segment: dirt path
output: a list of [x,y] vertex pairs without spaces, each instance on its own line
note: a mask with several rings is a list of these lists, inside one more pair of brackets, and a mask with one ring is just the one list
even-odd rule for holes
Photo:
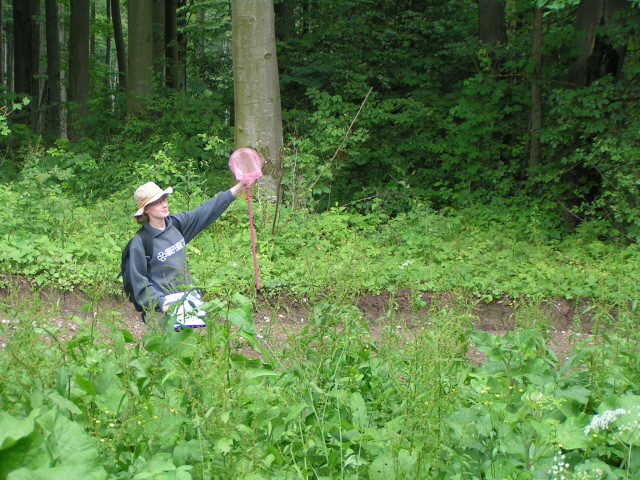
[[[109,314],[114,321],[121,321],[137,341],[146,334],[147,326],[141,322],[139,314],[124,297],[115,297],[102,300],[95,305],[83,294],[71,292],[64,293],[45,290],[35,293],[32,287],[23,282],[18,289],[0,291],[0,301],[7,306],[0,311],[0,319],[6,332],[10,332],[15,321],[10,318],[10,310],[24,311],[30,309],[38,309],[37,318],[42,318],[46,328],[57,329],[57,337],[63,340],[72,338],[79,327],[79,323],[91,321],[91,316]],[[465,302],[475,328],[494,334],[502,334],[515,328],[518,317],[522,317],[522,309],[526,308],[525,317],[535,319],[539,326],[547,332],[550,347],[560,361],[564,360],[576,340],[582,339],[591,333],[590,318],[581,318],[580,312],[585,310],[584,306],[573,304],[563,299],[524,306],[515,304],[507,298],[489,303],[482,303],[472,299]],[[460,297],[449,293],[436,294],[424,293],[418,298],[409,291],[401,291],[394,294],[387,292],[377,295],[369,295],[359,298],[356,305],[368,322],[373,338],[380,338],[381,330],[391,322],[397,323],[399,330],[409,337],[426,323],[435,310],[443,308],[460,308]],[[258,335],[276,351],[293,334],[300,331],[309,317],[311,308],[308,302],[295,300],[285,295],[274,297],[261,297],[256,300],[257,309],[253,316]],[[469,354],[471,360],[476,363],[482,363],[484,356],[471,347]],[[5,346],[7,339],[0,336],[0,348]]]

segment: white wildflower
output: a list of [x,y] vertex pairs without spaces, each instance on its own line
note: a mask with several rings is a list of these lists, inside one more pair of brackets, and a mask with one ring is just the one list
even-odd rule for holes
[[552,477],[553,480],[565,480],[565,476],[563,472],[568,471],[570,464],[566,462],[566,458],[562,451],[558,451],[557,455],[553,458],[554,464],[549,471],[549,473]]
[[414,263],[414,260],[408,260],[399,266],[399,269],[403,269],[408,266]]
[[624,415],[628,413],[625,409],[619,408],[615,410],[608,410],[599,415],[595,415],[592,419],[590,424],[586,428],[585,426],[584,434],[587,435],[593,430],[607,430],[610,425],[616,420],[618,416]]

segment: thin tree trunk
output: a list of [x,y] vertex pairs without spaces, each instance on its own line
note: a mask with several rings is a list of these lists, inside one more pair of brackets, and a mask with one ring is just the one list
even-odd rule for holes
[[[95,46],[96,42],[95,33],[92,31],[90,31],[89,50],[91,56],[95,55]],[[90,8],[90,25],[95,22],[96,15],[95,2],[92,2]]]
[[[108,33],[105,39],[105,63],[109,68],[111,65],[111,38],[112,38],[110,33]],[[106,0],[106,17],[108,22],[111,23],[111,4],[110,0]],[[111,87],[110,75],[108,75],[108,79],[107,83],[109,88]],[[107,70],[110,72],[110,69]]]
[[[60,115],[61,113],[60,122],[60,138],[66,139],[68,136],[67,113],[68,113],[67,106],[67,99],[68,95],[66,83],[66,79],[68,76],[63,64],[61,64],[60,75],[60,94],[61,108]],[[60,25],[58,43],[64,51],[67,45],[67,36],[63,25]],[[63,16],[65,12],[65,7],[63,3],[59,3],[58,6],[58,16],[59,18]]]
[[2,26],[4,25],[3,12],[4,7],[3,0],[0,0],[0,85],[4,85],[5,83],[6,61],[5,57],[6,51]]
[[7,36],[7,43],[6,66],[7,90],[10,92],[15,92],[15,60],[14,62],[15,54],[15,41],[13,36]]
[[58,8],[56,0],[45,0],[46,16],[46,34],[47,56],[47,83],[48,89],[47,93],[48,103],[48,130],[52,132],[56,137],[60,137],[60,126],[61,122],[60,113],[61,109],[60,72],[60,59],[58,17]]
[[534,71],[532,76],[531,91],[531,117],[530,144],[529,167],[540,165],[541,155],[541,150],[539,134],[542,127],[542,96],[540,83],[542,68],[542,49],[541,51],[543,28],[543,10],[535,5],[534,10],[534,19],[532,35],[532,55],[534,63]]
[[41,0],[31,0],[32,4],[32,40],[34,43],[34,50],[35,54],[32,60],[34,75],[32,79],[32,88],[31,119],[31,123],[33,130],[41,134],[44,123],[43,113],[40,107],[45,103],[45,80],[46,68],[40,61],[41,57],[41,53],[45,51],[45,44],[44,25],[42,21],[42,9]]
[[119,86],[121,90],[126,91],[127,89],[127,57],[125,47],[122,24],[121,18],[120,1],[118,0],[111,0],[111,9],[115,44],[116,48],[118,75]]
[[166,0],[165,7],[165,48],[166,70],[166,85],[171,88],[178,89],[179,81],[179,75],[177,71],[179,62],[178,49],[177,11],[177,0]]
[[177,24],[178,54],[178,64],[176,70],[178,75],[177,82],[177,89],[182,91],[186,90],[186,83],[187,43],[186,35],[184,34],[184,30],[187,24],[186,11],[187,0],[178,0]]

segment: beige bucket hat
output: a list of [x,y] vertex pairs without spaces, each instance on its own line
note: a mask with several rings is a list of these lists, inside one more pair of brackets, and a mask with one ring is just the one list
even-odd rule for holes
[[138,209],[134,215],[135,218],[143,215],[145,207],[151,203],[152,203],[164,196],[165,196],[174,192],[171,186],[163,190],[155,182],[148,182],[137,188],[134,194],[134,200],[138,208]]

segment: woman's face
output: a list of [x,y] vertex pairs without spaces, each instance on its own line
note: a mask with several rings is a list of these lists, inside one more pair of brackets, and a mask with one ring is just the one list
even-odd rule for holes
[[156,201],[146,206],[144,211],[150,218],[163,219],[169,216],[169,209],[167,196],[165,195]]

